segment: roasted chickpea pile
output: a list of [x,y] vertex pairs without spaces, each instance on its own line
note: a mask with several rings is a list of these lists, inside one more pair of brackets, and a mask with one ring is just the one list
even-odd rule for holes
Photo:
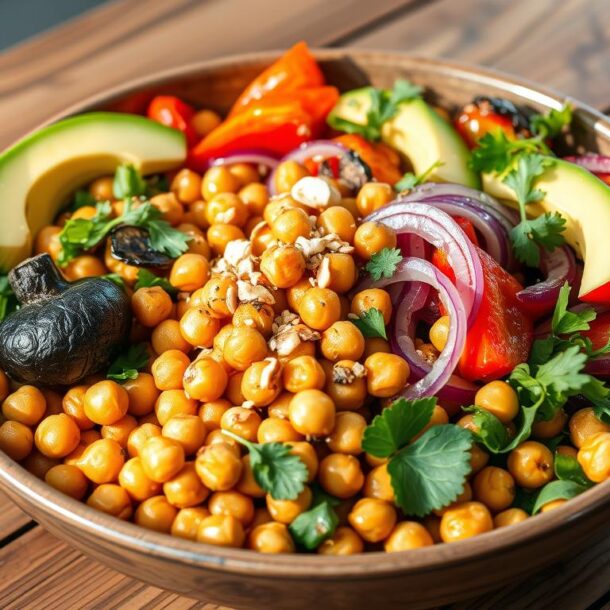
[[[379,250],[396,247],[397,236],[387,227],[360,219],[393,199],[391,185],[369,182],[353,193],[342,182],[310,177],[307,168],[293,161],[279,165],[274,179],[278,195],[271,198],[259,169],[246,164],[212,167],[203,176],[184,168],[171,177],[171,190],[150,199],[169,223],[191,237],[189,248],[164,274],[175,291],[174,298],[160,286],[133,288],[139,269],[113,258],[109,246],[100,253],[78,256],[62,271],[70,280],[116,272],[126,283],[133,310],[132,344],[145,343],[151,356],[145,370],[122,384],[99,375],[64,390],[16,386],[0,373],[0,449],[56,489],[96,509],[153,530],[214,545],[241,547],[267,553],[289,553],[298,550],[288,526],[312,505],[315,488],[337,499],[338,528],[316,550],[323,555],[347,555],[370,550],[400,551],[467,538],[527,519],[526,511],[512,507],[518,488],[537,490],[554,478],[553,452],[543,443],[566,428],[569,433],[558,451],[574,456],[592,482],[610,478],[610,428],[586,408],[534,425],[533,439],[518,445],[501,464],[478,445],[472,446],[471,473],[458,501],[420,520],[405,517],[395,505],[386,460],[362,452],[362,436],[367,425],[406,385],[411,374],[406,360],[392,353],[386,339],[366,337],[350,319],[376,307],[389,324],[393,303],[387,291],[375,288],[354,292],[362,267]],[[294,500],[276,500],[254,480],[249,451],[233,437],[252,443],[282,443],[306,465],[308,484]],[[475,405],[494,414],[512,434],[519,407],[516,393],[505,381],[493,381],[477,391]],[[442,316],[416,344],[426,359],[435,360],[447,340],[449,319]],[[36,236],[35,250],[57,258],[60,248],[58,235],[69,214],[65,212]],[[110,199],[117,214],[123,203],[112,199],[112,177],[100,177],[88,186],[95,200]],[[451,419],[446,409],[437,404],[428,427],[446,423]],[[453,417],[464,428],[473,428],[472,414]],[[96,208],[85,205],[71,217],[92,217]],[[556,507],[561,501],[544,506],[543,511]]]

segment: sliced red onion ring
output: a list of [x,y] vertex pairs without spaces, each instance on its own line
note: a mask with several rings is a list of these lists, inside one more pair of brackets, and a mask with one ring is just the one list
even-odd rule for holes
[[473,245],[460,227],[447,213],[431,205],[423,203],[404,203],[400,199],[378,210],[368,216],[365,220],[380,222],[393,229],[399,234],[404,233],[414,234],[446,252],[455,274],[457,289],[462,299],[467,314],[469,326],[474,322],[481,302],[484,286],[483,274],[480,259]]
[[[411,282],[409,288],[397,310],[391,340],[393,350],[404,358],[411,365],[413,377],[418,379],[403,390],[402,395],[408,398],[437,395],[450,379],[464,348],[467,330],[465,309],[457,289],[447,277],[429,262],[418,258],[406,257],[399,263],[394,274],[391,278],[379,280],[372,285],[379,288],[400,282]],[[423,307],[427,299],[428,290],[422,284],[429,286],[438,291],[442,303],[450,320],[447,342],[435,363],[429,366],[417,352],[412,337],[414,333],[414,313]]]
[[563,159],[580,166],[595,174],[610,174],[610,156],[590,153],[579,156],[568,156]]
[[575,257],[571,249],[565,245],[549,252],[544,249],[541,253],[541,261],[540,266],[547,278],[543,281],[527,287],[517,293],[516,297],[518,301],[527,306],[534,306],[543,310],[552,311],[558,299],[560,290],[566,281],[571,285],[575,283],[577,276],[577,270]]
[[212,159],[210,162],[210,166],[217,166],[234,164],[239,163],[247,163],[255,165],[261,165],[273,169],[279,164],[279,160],[264,151],[250,150],[245,150],[229,154],[229,155]]
[[589,373],[589,374],[601,377],[610,377],[610,355],[605,354],[596,358],[589,360],[585,366],[585,372]]
[[[292,160],[301,163],[309,159],[319,158],[321,160],[342,155],[348,150],[344,145],[330,140],[313,140],[303,144],[286,155],[277,164]],[[267,184],[270,195],[276,195],[277,193],[274,186],[275,170],[268,178]]]

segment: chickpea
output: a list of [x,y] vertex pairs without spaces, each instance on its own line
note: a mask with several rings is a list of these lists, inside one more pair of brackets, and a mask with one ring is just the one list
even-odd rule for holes
[[541,507],[540,511],[541,513],[545,513],[560,507],[566,503],[568,501],[565,499],[558,499],[553,501],[552,501],[545,504]]
[[84,413],[87,418],[98,425],[109,425],[113,424],[122,418],[127,414],[129,403],[129,397],[126,390],[119,384],[111,380],[105,380],[96,383],[87,389],[84,398]]
[[350,498],[357,494],[364,485],[364,476],[358,460],[354,456],[338,453],[332,453],[324,458],[320,463],[319,470],[319,481],[324,490],[332,495],[342,499]]
[[359,360],[363,355],[365,348],[365,340],[360,330],[352,323],[348,321],[337,321],[324,331],[321,338],[320,347],[322,353],[324,357],[332,362],[345,359],[355,361]]
[[356,230],[356,223],[353,215],[345,208],[341,206],[331,206],[322,211],[317,220],[317,226],[326,234],[336,234],[344,242],[352,243]]
[[209,445],[198,455],[195,464],[196,472],[206,487],[213,491],[225,491],[230,489],[236,485],[240,479],[242,472],[242,462],[239,456],[232,447],[232,446],[226,443],[218,442]]
[[211,514],[216,515],[231,515],[240,521],[245,528],[250,524],[254,517],[254,503],[250,497],[242,493],[232,491],[219,491],[213,493],[208,502],[208,507]]
[[350,312],[359,317],[371,309],[378,309],[382,314],[386,325],[390,323],[392,312],[392,303],[388,292],[382,289],[376,288],[370,288],[358,292],[352,299],[350,307]]
[[162,213],[163,219],[173,226],[179,225],[182,221],[184,216],[184,209],[181,203],[177,199],[174,193],[162,193],[150,198],[150,203]]
[[243,187],[238,193],[239,196],[246,206],[250,214],[253,215],[261,216],[269,200],[269,194],[266,185],[259,183],[250,183]]
[[95,424],[86,415],[84,411],[84,400],[86,392],[89,386],[85,385],[78,385],[72,387],[67,391],[62,400],[62,411],[74,419],[74,420],[81,431],[93,428]]
[[233,316],[232,322],[235,327],[239,327],[248,326],[256,329],[266,338],[270,337],[272,333],[272,327],[275,316],[273,308],[267,304],[260,305],[251,303],[242,303],[237,308]]
[[41,421],[36,429],[34,437],[35,444],[38,450],[47,457],[54,458],[63,458],[75,450],[79,443],[80,437],[80,431],[74,420],[66,414],[62,413],[48,416]]
[[239,406],[228,409],[221,418],[221,429],[226,430],[234,434],[251,442],[256,442],[257,432],[262,420],[255,410]]
[[300,392],[294,395],[289,404],[289,416],[290,422],[296,431],[307,436],[328,436],[332,431],[335,424],[335,405],[328,395],[321,391],[316,389],[308,389]]
[[198,531],[197,540],[204,543],[227,547],[234,547],[238,548],[244,545],[245,537],[245,532],[241,522],[231,515],[211,515],[201,520]]
[[190,253],[183,254],[174,261],[170,274],[169,281],[177,290],[191,292],[200,288],[207,282],[210,276],[210,272],[208,260],[200,254]]
[[397,524],[390,535],[385,541],[384,548],[386,552],[395,552],[409,550],[433,545],[434,542],[429,532],[422,524],[412,521],[404,521]]
[[235,240],[241,240],[245,239],[245,235],[241,228],[234,225],[223,223],[215,223],[208,228],[206,236],[208,244],[216,256],[222,256],[228,243]]
[[210,515],[209,511],[205,508],[201,507],[195,507],[191,508],[185,508],[180,510],[172,523],[171,531],[171,535],[193,541],[197,541],[197,533],[202,520]]
[[283,370],[283,384],[286,390],[293,393],[308,389],[322,389],[326,381],[326,376],[323,369],[314,357],[310,356],[298,356],[285,363]]
[[357,254],[364,260],[368,260],[375,254],[386,248],[395,248],[397,244],[396,234],[393,230],[378,222],[369,221],[361,224],[357,229],[354,238],[354,246]]
[[140,417],[149,414],[154,410],[154,406],[159,395],[159,391],[156,386],[153,376],[148,373],[140,372],[136,378],[128,380],[123,384],[123,388],[127,391],[129,402],[128,413],[133,416]]
[[212,346],[214,338],[220,327],[218,319],[212,317],[202,308],[189,308],[180,320],[180,331],[184,339],[189,342],[192,346],[204,348],[208,348]]
[[572,416],[569,423],[570,438],[574,446],[579,450],[589,438],[599,433],[603,433],[610,432],[610,424],[601,421],[595,414],[593,409],[589,407],[576,411]]
[[80,469],[73,465],[59,464],[49,469],[45,476],[46,483],[65,494],[77,500],[81,500],[86,495],[88,488],[88,483],[87,479]]
[[10,420],[17,421],[27,426],[36,426],[44,416],[47,408],[45,396],[38,388],[30,385],[23,385],[14,392],[6,397],[2,405],[2,413],[6,419]]
[[579,449],[577,459],[587,477],[592,481],[596,483],[600,483],[610,478],[610,432],[603,432],[594,435],[587,438],[584,443]]
[[[209,226],[205,213],[207,204],[203,200],[200,199],[188,205],[188,208],[183,216],[183,223],[193,224],[201,230],[206,230]],[[208,245],[208,252],[198,252],[204,254],[208,259],[210,256],[210,250]]]
[[143,468],[141,459],[137,456],[128,460],[123,466],[118,476],[119,485],[126,490],[131,498],[136,502],[141,502],[160,493],[161,489],[161,484],[151,480],[145,473]]
[[242,392],[241,386],[245,372],[235,372],[229,376],[225,397],[232,405],[239,405],[244,403],[246,399]]
[[96,201],[112,200],[114,199],[113,184],[114,180],[113,176],[104,176],[94,180],[89,186],[89,193],[93,196]]
[[350,524],[354,529],[365,541],[373,543],[382,541],[388,537],[394,528],[397,518],[396,509],[389,503],[379,499],[373,498],[362,498],[356,502],[348,516],[348,520]]
[[47,253],[55,260],[57,257],[58,252],[56,252],[56,243],[59,244],[58,237],[61,231],[60,226],[48,225],[41,229],[36,236],[34,243],[34,254]]
[[385,353],[391,353],[391,349],[388,341],[382,338],[378,337],[372,338],[365,338],[365,347],[363,355],[365,359],[372,354],[380,352]]
[[153,363],[151,369],[155,384],[158,389],[163,390],[182,389],[183,385],[182,381],[185,372],[190,363],[189,357],[180,350],[167,350],[157,357]]
[[83,255],[75,258],[61,271],[68,280],[73,281],[84,278],[100,276],[106,273],[106,269],[101,260],[94,256],[90,255]]
[[[34,448],[22,462],[22,466],[29,472],[43,481],[47,472],[54,466],[61,462],[57,459],[49,458]],[[2,430],[2,426],[0,426],[0,450],[4,451],[11,457],[1,446]],[[15,425],[19,423],[16,421]]]
[[501,468],[493,466],[487,466],[478,473],[475,478],[473,484],[474,497],[494,512],[498,512],[506,509],[513,503],[515,496],[515,483],[513,478],[509,472]]
[[269,417],[261,422],[257,431],[257,443],[283,442],[298,441],[303,440],[303,436],[294,429],[288,420],[284,419],[279,419],[275,417]]
[[393,396],[402,390],[407,383],[410,373],[409,365],[404,359],[399,356],[394,354],[379,353],[371,355],[367,358],[364,364],[367,374],[367,388],[370,395],[378,397],[389,397]]
[[[325,255],[322,265],[328,265],[328,280],[325,287],[339,294],[343,294],[349,291],[354,285],[358,278],[358,271],[354,260],[351,255],[344,253],[330,253]],[[319,271],[319,278],[323,277]]]
[[249,534],[247,544],[248,548],[259,552],[276,554],[281,553],[294,553],[296,548],[286,525],[278,522],[270,522],[261,524],[254,528]]
[[475,474],[481,470],[485,466],[489,460],[489,454],[482,449],[479,445],[473,444],[471,451],[471,458],[470,462],[471,468],[471,474]]
[[380,208],[386,205],[395,199],[395,193],[393,187],[387,183],[375,182],[368,182],[361,187],[356,198],[356,203],[358,210],[360,216],[365,217]]
[[183,468],[174,476],[163,484],[163,492],[170,504],[179,508],[186,508],[195,506],[201,504],[208,496],[210,492],[204,485],[197,474],[194,463],[190,462],[184,464]]
[[364,431],[367,427],[367,423],[364,417],[358,413],[347,411],[345,412],[340,412],[336,414],[335,425],[333,430],[327,441],[328,446],[333,452],[345,454],[358,455],[362,452],[361,442]]
[[387,469],[387,464],[382,464],[374,467],[367,475],[364,483],[363,494],[365,497],[374,498],[394,503],[395,499],[394,491],[391,483],[391,479]]
[[[188,243],[188,248],[187,252],[195,255],[202,256],[208,261],[211,257],[211,249],[201,229],[198,225],[188,222],[183,222],[176,227],[177,230],[185,234],[189,238]],[[187,221],[187,214],[183,220]],[[180,299],[177,304],[180,305]]]
[[553,465],[553,456],[550,450],[544,445],[535,441],[526,441],[520,445],[509,454],[507,462],[508,470],[518,485],[529,489],[533,489],[541,487],[552,480],[554,476]]
[[233,225],[242,228],[246,223],[248,216],[248,209],[239,196],[233,193],[226,192],[217,194],[207,202],[206,209],[206,219],[209,225],[222,224]]
[[298,282],[301,278],[305,270],[305,260],[301,251],[291,244],[275,246],[265,250],[262,254],[260,265],[260,270],[273,285],[279,288],[289,288]]
[[559,445],[556,449],[556,454],[566,455],[575,459],[577,459],[578,450],[571,446],[563,445]]
[[266,502],[267,508],[273,519],[278,522],[283,523],[288,525],[300,514],[309,509],[312,499],[312,493],[310,488],[305,486],[302,492],[295,499],[291,500],[284,499],[280,500],[275,499],[269,494],[266,495]]
[[137,457],[145,443],[151,437],[161,436],[162,431],[160,426],[152,423],[142,423],[130,433],[127,444],[128,453],[130,457]]
[[308,477],[307,482],[312,482],[315,478],[317,474],[319,466],[319,460],[315,449],[309,442],[301,441],[292,441],[287,443],[290,448],[290,453],[299,457],[299,458],[305,465],[308,471]]
[[235,370],[244,371],[255,362],[263,360],[266,356],[268,351],[267,342],[261,333],[254,328],[246,326],[240,326],[233,329],[226,339],[223,349],[223,356],[226,362]]
[[568,420],[568,416],[563,409],[559,409],[554,415],[551,420],[545,421],[543,420],[535,422],[532,427],[532,432],[537,438],[544,439],[549,439],[559,435],[563,430]]
[[208,445],[219,444],[226,445],[232,450],[236,457],[240,458],[242,453],[242,445],[234,439],[229,436],[221,429],[210,431],[206,437],[204,446],[198,452],[199,455]]
[[121,446],[115,441],[111,439],[100,439],[85,447],[80,458],[77,458],[75,463],[89,480],[97,484],[110,483],[116,481],[125,461],[123,455]]
[[273,176],[274,186],[277,193],[290,192],[292,188],[301,178],[309,176],[310,173],[305,166],[295,161],[290,160],[280,163],[277,167]]
[[240,179],[232,174],[226,166],[214,166],[207,170],[203,177],[202,186],[202,195],[205,200],[209,201],[216,195],[220,193],[235,193],[240,189],[241,185]]
[[147,499],[140,504],[137,509],[134,516],[134,522],[142,527],[163,533],[170,533],[174,521],[178,513],[178,509],[169,503],[167,499],[162,495],[158,495]]
[[482,504],[478,502],[466,502],[448,510],[443,515],[441,521],[440,532],[442,540],[447,543],[455,542],[493,530],[493,521],[489,510]]
[[339,298],[335,292],[326,288],[312,287],[301,298],[298,308],[298,312],[301,318],[306,325],[316,330],[323,331],[327,329],[340,319],[341,309]]
[[244,495],[256,498],[261,498],[265,496],[265,491],[257,484],[250,462],[250,455],[246,455],[241,458],[242,466],[240,479],[234,489]]
[[196,415],[177,415],[170,418],[164,425],[162,429],[162,435],[166,438],[173,439],[183,447],[186,456],[194,455],[204,443],[207,434],[207,430],[205,425],[201,418]]
[[200,176],[195,172],[188,169],[182,169],[174,177],[171,184],[171,190],[180,202],[187,204],[193,203],[199,199],[201,195],[201,185],[202,181]]
[[495,515],[494,520],[494,527],[497,528],[504,527],[525,521],[530,516],[523,509],[517,508],[509,508]]
[[106,483],[97,486],[87,500],[87,505],[99,511],[106,513],[123,520],[129,520],[133,512],[133,508],[128,494],[120,485]]
[[155,405],[155,412],[160,425],[164,426],[170,419],[176,415],[197,415],[197,402],[194,398],[189,398],[183,390],[166,390],[161,393]]
[[468,481],[466,481],[463,487],[461,492],[455,500],[451,503],[439,509],[433,511],[434,514],[440,517],[448,511],[467,502],[470,502],[473,498],[473,494],[472,487]]
[[298,237],[303,237],[308,238],[312,230],[312,223],[307,212],[300,208],[288,208],[279,213],[272,223],[271,228],[273,235],[279,241],[289,244],[294,244]]
[[[276,244],[270,227],[265,221],[262,221],[251,230],[249,238],[250,238],[252,246],[252,251],[255,256],[261,256],[265,250]],[[266,210],[270,206],[267,206]]]
[[0,450],[7,454],[12,460],[19,461],[25,459],[30,455],[34,446],[34,436],[30,428],[19,421],[12,420],[8,420],[0,425]]
[[91,219],[95,217],[97,213],[96,206],[87,205],[79,208],[74,211],[71,216],[72,219]]
[[209,134],[214,129],[219,126],[222,120],[219,114],[211,110],[203,109],[196,113],[191,120],[191,125],[198,135],[202,138]]
[[364,545],[362,540],[358,534],[351,528],[346,526],[339,526],[336,530],[333,536],[323,542],[317,549],[317,553],[323,555],[328,555],[345,556],[355,554],[362,553],[364,549]]
[[187,367],[183,378],[184,388],[187,394],[192,398],[203,401],[211,401],[218,400],[226,390],[229,378],[225,368],[220,364],[211,358],[202,357],[196,360]]
[[487,384],[478,390],[475,396],[475,405],[490,412],[498,418],[502,423],[507,424],[513,420],[519,412],[519,403],[517,395],[514,389],[508,383],[498,380]]
[[447,412],[444,408],[437,404],[434,407],[432,415],[430,419],[419,434],[418,434],[411,440],[416,440],[423,435],[426,431],[432,427],[442,425],[449,423],[449,417]]
[[431,327],[429,331],[429,335],[430,341],[439,352],[443,350],[446,344],[448,337],[450,325],[450,320],[449,316],[445,315],[437,319]]
[[172,311],[172,301],[169,295],[165,290],[158,286],[140,288],[133,293],[131,300],[132,310],[136,319],[145,327],[150,328],[155,327],[170,316]]
[[222,416],[232,405],[228,400],[220,399],[219,400],[211,401],[204,403],[199,410],[199,416],[205,425],[207,431],[219,429]]
[[[325,387],[325,391],[335,404],[337,411],[350,410],[359,409],[363,405],[367,395],[367,388],[365,377],[343,378],[339,371],[353,371],[356,364],[353,360],[340,360],[333,365],[327,361],[322,361],[322,366],[327,372],[327,382]],[[336,381],[335,380],[335,375],[340,374]]]
[[[101,431],[101,436],[102,438],[115,440],[122,448],[126,448],[127,446],[129,436],[133,430],[138,426],[137,421],[133,416],[127,415],[112,425],[102,426]],[[81,443],[83,440],[83,434],[81,434]]]
[[277,360],[273,358],[269,358],[253,364],[244,372],[241,382],[241,391],[246,400],[251,401],[255,407],[262,407],[271,404],[279,394],[281,390],[281,366]]
[[185,462],[185,457],[182,445],[176,441],[172,439],[159,436],[151,436],[144,444],[139,452],[144,472],[149,479],[159,483],[164,483],[170,480],[182,470]]
[[204,287],[192,294],[189,306],[202,306],[212,317],[221,318],[225,318],[231,316],[234,312],[237,305],[237,287],[236,282],[233,278],[225,276],[214,276],[205,283]]
[[180,324],[177,320],[167,319],[156,326],[152,332],[151,341],[154,351],[159,354],[171,349],[177,349],[186,353],[192,350],[192,345],[182,337]]

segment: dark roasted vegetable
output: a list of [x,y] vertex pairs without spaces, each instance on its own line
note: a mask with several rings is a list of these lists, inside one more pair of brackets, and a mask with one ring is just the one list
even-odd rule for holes
[[367,182],[372,181],[372,172],[368,165],[364,162],[358,153],[350,150],[339,157],[337,170],[335,173],[333,165],[329,160],[323,161],[320,165],[318,172],[319,176],[325,176],[331,178],[340,178],[351,190],[358,190]]
[[20,382],[43,385],[65,385],[77,382],[86,376],[106,368],[126,341],[130,329],[131,317],[129,298],[120,287],[103,278],[88,278],[71,283],[64,280],[48,254],[40,254],[17,265],[9,274],[9,282],[21,306],[19,310],[12,313],[0,324],[0,367],[11,377]]
[[148,267],[167,267],[172,263],[172,259],[164,253],[154,250],[151,245],[150,240],[149,233],[145,228],[134,226],[120,226],[113,230],[111,234],[111,252],[112,256],[130,265]]

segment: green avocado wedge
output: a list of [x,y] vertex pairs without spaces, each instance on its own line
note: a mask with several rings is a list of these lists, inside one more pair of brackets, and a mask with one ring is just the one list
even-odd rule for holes
[[[427,178],[431,181],[456,183],[475,188],[480,188],[479,176],[469,168],[468,163],[471,154],[462,139],[452,126],[420,97],[401,103],[396,114],[382,126],[382,141],[396,150],[411,164],[416,175],[422,174],[438,161],[443,164],[433,170]],[[370,86],[344,93],[329,115],[328,121],[332,126],[335,118],[342,119],[362,125],[366,124],[367,113],[371,105]]]
[[[584,269],[579,296],[583,297],[610,281],[610,266],[608,262],[608,241],[610,234],[610,187],[598,178],[585,169],[567,161],[553,158],[553,164],[535,182],[535,187],[545,193],[544,198],[539,202],[528,204],[527,209],[529,215],[536,217],[546,212],[558,212],[567,221],[564,235],[567,242],[584,262]],[[483,185],[485,192],[514,207],[518,207],[514,192],[502,180],[504,174],[489,173],[483,175]]]
[[143,117],[127,114],[96,112],[76,116],[59,121],[28,136],[0,154],[0,272],[5,273],[31,253],[33,238],[43,226],[51,224],[57,213],[64,207],[71,192],[100,175],[112,174],[120,163],[132,163],[143,175],[169,170],[181,164],[186,156],[186,143],[183,133]]

